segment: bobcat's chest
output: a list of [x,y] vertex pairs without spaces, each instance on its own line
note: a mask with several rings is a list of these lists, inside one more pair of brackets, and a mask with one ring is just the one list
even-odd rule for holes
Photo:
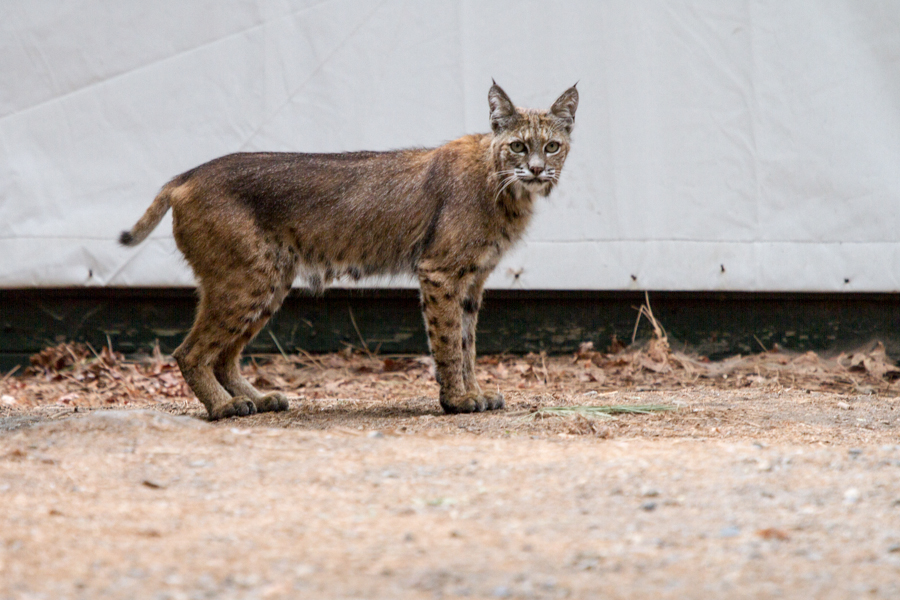
[[498,203],[497,231],[502,250],[506,250],[520,240],[524,234],[529,224],[533,214],[534,195],[526,190],[517,190],[516,194],[510,194]]
[[522,238],[532,217],[532,202],[528,199],[516,199],[510,198],[511,201],[501,201],[497,203],[496,212],[491,220],[491,225],[488,230],[483,232],[484,237],[478,243],[471,245],[478,249],[477,253],[470,255],[470,259],[474,269],[484,272],[490,272],[499,262],[505,253]]

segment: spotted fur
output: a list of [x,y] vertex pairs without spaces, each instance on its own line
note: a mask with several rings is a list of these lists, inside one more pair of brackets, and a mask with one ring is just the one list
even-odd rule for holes
[[502,395],[482,392],[475,378],[475,332],[484,283],[505,252],[521,238],[531,218],[535,197],[546,196],[557,185],[569,148],[579,94],[572,86],[548,110],[518,109],[495,83],[488,94],[492,133],[465,136],[436,148],[330,154],[240,153],[221,157],[177,176],[167,183],[135,227],[120,236],[121,244],[132,247],[145,239],[171,207],[175,240],[193,270],[199,285],[199,303],[194,326],[174,354],[186,381],[213,419],[287,409],[288,401],[281,393],[260,394],[240,373],[238,362],[241,351],[279,308],[296,276],[302,275],[313,292],[320,293],[334,278],[409,273],[419,277],[423,312],[440,388],[440,404],[447,413],[481,411],[503,407]]

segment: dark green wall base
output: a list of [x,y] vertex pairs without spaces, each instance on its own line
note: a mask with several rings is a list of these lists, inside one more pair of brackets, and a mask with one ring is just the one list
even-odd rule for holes
[[[650,292],[650,302],[657,317],[672,339],[714,359],[737,353],[753,353],[777,344],[788,350],[835,351],[855,347],[876,339],[883,341],[892,357],[900,358],[900,294],[834,294]],[[87,341],[96,348],[111,342],[115,350],[128,354],[150,351],[156,339],[164,352],[172,352],[190,327],[195,309],[195,296],[191,289],[126,289],[82,288],[62,289],[0,290],[0,371],[4,372],[16,364],[27,364],[28,356],[60,341]],[[350,313],[370,349],[385,353],[425,353],[428,348],[415,290],[329,290],[321,298],[294,291],[268,326],[251,344],[250,353],[276,353],[275,339],[285,351],[329,352],[349,345],[362,346]],[[598,350],[608,347],[612,335],[629,342],[643,293],[615,292],[488,291],[479,321],[478,344],[479,353],[572,352],[582,341],[593,341]],[[651,329],[643,320],[638,337],[648,338]]]

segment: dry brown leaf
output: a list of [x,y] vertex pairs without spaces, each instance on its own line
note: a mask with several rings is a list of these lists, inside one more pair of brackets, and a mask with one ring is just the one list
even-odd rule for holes
[[771,540],[786,541],[790,539],[790,537],[787,533],[782,530],[775,528],[769,528],[762,529],[757,531],[756,534],[760,537],[767,540]]

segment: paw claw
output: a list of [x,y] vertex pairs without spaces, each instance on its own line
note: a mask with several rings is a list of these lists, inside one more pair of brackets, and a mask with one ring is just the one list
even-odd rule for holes
[[505,404],[504,398],[502,394],[498,393],[492,393],[490,392],[483,395],[482,397],[484,401],[486,410],[496,410],[504,408]]
[[274,392],[265,395],[263,398],[256,402],[257,410],[260,412],[279,412],[288,410],[289,404],[287,397],[279,392]]
[[450,414],[482,412],[487,408],[487,403],[482,395],[475,393],[468,393],[458,398],[451,400],[442,397],[439,402],[445,413]]
[[256,414],[257,406],[247,397],[241,396],[232,399],[231,401],[216,408],[210,412],[209,420],[213,421],[225,418],[236,417],[241,417]]

